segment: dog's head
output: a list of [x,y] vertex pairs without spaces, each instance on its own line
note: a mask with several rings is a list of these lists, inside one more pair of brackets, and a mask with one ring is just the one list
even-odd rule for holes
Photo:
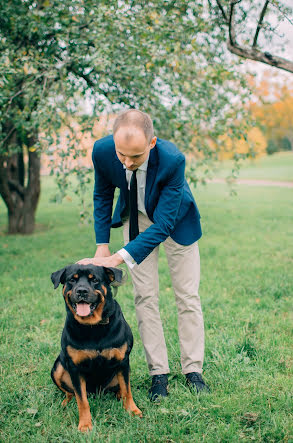
[[100,323],[106,323],[113,310],[114,303],[112,297],[111,286],[117,287],[125,282],[122,270],[115,268],[108,268],[100,266],[73,264],[52,273],[51,277],[55,290],[61,282],[63,285],[63,294],[67,308],[78,322],[85,325],[92,325]]

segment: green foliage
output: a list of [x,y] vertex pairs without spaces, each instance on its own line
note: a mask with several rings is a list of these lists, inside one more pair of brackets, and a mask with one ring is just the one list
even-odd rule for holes
[[267,149],[266,147],[267,154],[271,155],[277,152],[278,150],[278,146],[277,146],[275,141],[270,139],[268,142]]
[[281,149],[279,150],[284,151],[292,151],[293,149],[292,144],[291,146],[291,141],[287,138],[289,137],[283,137],[281,140],[280,147]]
[[268,144],[266,150],[269,155],[271,155],[277,152],[290,151],[292,151],[292,148],[290,140],[286,137],[284,137],[279,140],[279,144],[276,140],[272,139],[269,139]]
[[[29,237],[11,237],[3,234],[5,222],[2,209],[0,215],[0,264],[2,295],[1,300],[0,348],[1,362],[0,409],[0,440],[7,442],[123,442],[233,442],[237,441],[276,442],[290,442],[292,427],[292,366],[291,343],[293,270],[292,189],[239,186],[237,197],[229,198],[226,185],[210,185],[197,188],[196,197],[202,217],[204,235],[200,242],[201,265],[202,273],[200,292],[205,321],[206,341],[204,376],[211,388],[211,394],[199,398],[187,388],[180,370],[180,357],[177,331],[177,313],[166,258],[161,247],[159,267],[161,297],[160,304],[171,368],[169,397],[160,406],[152,405],[146,397],[150,383],[136,322],[131,281],[119,289],[117,298],[134,333],[135,343],[131,358],[131,379],[133,396],[145,416],[141,419],[130,417],[111,394],[89,399],[95,429],[85,437],[77,431],[78,415],[76,401],[72,401],[65,409],[60,406],[64,396],[51,381],[50,370],[60,348],[60,338],[65,316],[64,304],[60,288],[54,291],[50,278],[50,273],[85,256],[90,256],[95,248],[93,229],[78,224],[77,198],[73,196],[73,202],[65,200],[62,207],[50,204],[49,199],[55,190],[52,179],[44,178],[44,189],[38,214],[36,234]],[[115,251],[122,246],[122,231],[114,229],[111,239],[111,248]]]
[[269,140],[266,150],[269,155],[271,155],[277,152],[292,151],[292,148],[290,140],[286,137],[283,137],[280,141],[280,143],[272,139]]
[[[155,2],[135,1],[69,0],[7,1],[1,0],[0,69],[2,94],[0,117],[3,122],[0,149],[9,154],[16,149],[21,150],[29,145],[28,140],[31,134],[38,134],[38,141],[31,149],[41,150],[49,146],[55,146],[58,150],[60,130],[74,121],[79,123],[82,132],[93,126],[94,122],[103,113],[115,112],[126,107],[135,107],[151,113],[158,136],[174,140],[183,151],[194,150],[201,153],[203,159],[217,157],[215,145],[210,143],[226,133],[234,138],[245,132],[245,125],[239,123],[246,111],[243,105],[247,102],[249,93],[244,76],[237,71],[237,64],[226,55],[224,37],[215,19],[209,17],[202,3],[183,0],[172,2],[161,0]],[[77,134],[68,143],[68,152],[73,151],[79,156]]]

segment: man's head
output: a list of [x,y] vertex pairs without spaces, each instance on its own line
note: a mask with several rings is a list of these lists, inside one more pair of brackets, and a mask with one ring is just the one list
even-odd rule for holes
[[154,133],[152,121],[148,115],[138,110],[131,109],[119,114],[114,123],[113,131],[116,153],[119,160],[130,170],[135,170],[145,162],[148,157],[150,150],[155,146],[157,138],[154,135]]

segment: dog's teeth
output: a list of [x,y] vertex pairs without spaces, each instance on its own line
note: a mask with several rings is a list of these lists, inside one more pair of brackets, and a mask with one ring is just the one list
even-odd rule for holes
[[96,304],[91,304],[90,308],[91,312],[92,313],[96,307],[98,305]]

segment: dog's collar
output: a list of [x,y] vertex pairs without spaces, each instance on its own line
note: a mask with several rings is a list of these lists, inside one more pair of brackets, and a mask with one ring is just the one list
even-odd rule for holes
[[100,321],[98,324],[100,325],[104,325],[109,324],[109,317],[105,318],[105,319]]

